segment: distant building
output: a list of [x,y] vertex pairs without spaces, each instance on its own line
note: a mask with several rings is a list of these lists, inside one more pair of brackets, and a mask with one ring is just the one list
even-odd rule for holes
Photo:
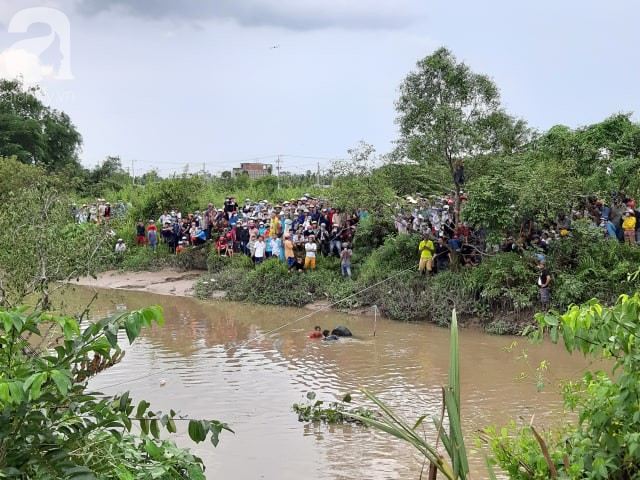
[[241,163],[240,168],[234,168],[232,172],[233,178],[243,174],[248,174],[250,178],[255,179],[261,178],[272,174],[273,167],[271,164],[255,163]]

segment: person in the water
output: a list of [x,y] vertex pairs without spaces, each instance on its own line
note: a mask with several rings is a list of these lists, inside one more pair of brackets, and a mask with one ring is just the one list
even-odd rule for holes
[[309,336],[309,338],[323,338],[323,334],[321,328],[321,327],[316,325],[314,328],[314,330]]
[[351,337],[352,333],[347,327],[343,326],[337,326],[331,331],[331,335],[334,335],[340,337]]
[[324,341],[334,341],[339,340],[339,337],[338,336],[333,334],[328,330],[324,330],[322,333],[324,337],[323,340]]

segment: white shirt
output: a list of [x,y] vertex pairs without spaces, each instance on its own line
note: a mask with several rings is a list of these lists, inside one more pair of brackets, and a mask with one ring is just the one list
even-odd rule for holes
[[264,257],[265,255],[266,245],[264,241],[260,242],[256,242],[255,245],[254,256],[258,258]]
[[315,258],[316,256],[317,245],[314,243],[309,242],[305,244],[306,256],[310,258]]

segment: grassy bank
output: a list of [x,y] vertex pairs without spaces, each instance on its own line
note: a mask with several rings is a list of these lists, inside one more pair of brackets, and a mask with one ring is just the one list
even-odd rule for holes
[[[338,259],[319,257],[317,270],[301,274],[289,273],[283,262],[273,259],[255,267],[246,256],[221,257],[211,250],[207,253],[208,272],[198,280],[195,291],[200,299],[210,298],[213,290],[224,290],[228,300],[270,305],[301,306],[320,299],[336,303],[336,308],[351,309],[377,305],[384,316],[401,321],[427,321],[442,325],[449,325],[451,308],[456,308],[463,318],[480,324],[490,333],[503,334],[516,333],[533,320],[533,314],[539,307],[536,263],[530,253],[500,253],[484,257],[483,262],[475,268],[460,267],[432,276],[423,276],[413,269],[402,272],[416,263],[419,238],[410,234],[386,238],[382,245],[366,254],[354,256],[353,280],[341,278]],[[629,277],[628,273],[635,270],[640,263],[640,250],[614,241],[600,240],[595,233],[578,225],[569,235],[556,243],[546,254],[553,279],[552,292],[552,308],[558,309],[596,297],[612,302],[621,294],[638,288],[638,280]]]
[[[476,268],[452,265],[450,270],[431,276],[422,276],[412,266],[417,264],[419,236],[403,235],[379,237],[377,247],[357,247],[373,243],[371,230],[364,229],[356,238],[353,262],[353,279],[342,279],[338,258],[319,256],[316,270],[301,274],[289,273],[284,262],[273,258],[255,267],[247,256],[222,257],[209,245],[188,249],[179,255],[170,255],[166,246],[160,245],[158,254],[144,248],[131,247],[123,256],[113,256],[113,263],[104,267],[125,270],[157,270],[165,268],[206,271],[196,283],[194,290],[199,299],[209,299],[213,291],[224,291],[227,300],[268,305],[293,306],[299,307],[315,301],[328,301],[340,309],[354,309],[377,305],[382,314],[392,319],[403,321],[426,321],[448,326],[451,309],[456,308],[463,320],[481,324],[488,332],[499,334],[517,333],[532,320],[533,314],[539,307],[536,263],[531,252],[487,254]],[[597,232],[579,224],[567,236],[553,243],[546,255],[552,278],[551,308],[560,310],[573,303],[580,303],[596,296],[611,304],[621,294],[638,288],[638,280],[628,276],[640,265],[640,250],[618,242],[600,239]]]

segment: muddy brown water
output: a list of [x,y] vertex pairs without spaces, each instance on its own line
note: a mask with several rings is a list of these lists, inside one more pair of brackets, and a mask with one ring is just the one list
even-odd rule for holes
[[[320,480],[349,479],[418,479],[422,465],[409,446],[382,434],[356,426],[331,426],[300,423],[290,407],[308,392],[313,390],[319,399],[331,401],[351,392],[355,404],[365,402],[357,387],[366,386],[411,421],[424,414],[439,414],[441,397],[440,386],[447,382],[449,342],[448,330],[427,324],[403,323],[377,318],[375,337],[373,317],[323,311],[252,341],[248,340],[311,313],[306,309],[274,308],[232,303],[200,303],[194,299],[115,290],[101,290],[90,310],[95,318],[120,311],[158,304],[164,308],[166,325],[144,332],[138,342],[128,348],[124,361],[93,379],[90,387],[114,394],[128,389],[135,400],[148,399],[154,410],[175,409],[190,417],[226,421],[236,434],[223,433],[217,449],[208,442],[194,447],[183,432],[175,436],[177,443],[191,447],[205,461],[207,478],[226,479]],[[588,365],[582,357],[569,355],[560,347],[548,343],[536,347],[513,337],[491,336],[475,330],[462,330],[460,336],[463,428],[470,440],[476,430],[491,425],[505,425],[511,419],[535,417],[535,423],[542,428],[554,426],[562,415],[562,406],[555,382],[563,378],[577,378]],[[534,382],[517,380],[521,373],[531,371],[519,355],[526,348],[530,365],[535,366],[543,359],[550,363],[546,374],[552,384],[538,394]],[[328,328],[345,324],[356,337],[329,343],[307,338],[315,324]],[[67,296],[66,312],[85,306],[95,290],[76,286]],[[482,455],[470,441],[473,479],[485,478]],[[515,339],[520,343],[514,350],[505,351]],[[434,436],[433,428],[428,423],[427,435]]]

